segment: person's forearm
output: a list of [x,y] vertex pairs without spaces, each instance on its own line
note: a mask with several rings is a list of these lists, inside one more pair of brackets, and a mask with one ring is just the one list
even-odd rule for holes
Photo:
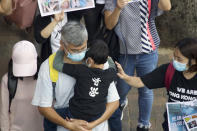
[[144,87],[145,85],[144,84],[140,78],[141,77],[137,77],[129,76],[127,75],[125,79],[124,79],[126,83],[127,83],[131,86],[138,88]]
[[108,120],[115,111],[119,106],[119,99],[118,101],[112,102],[106,104],[106,109],[102,116],[98,119],[94,121],[93,122],[95,126],[96,126],[105,121]]
[[105,22],[106,26],[109,30],[113,29],[116,25],[119,19],[120,14],[121,10],[120,8],[116,7],[113,12],[107,11],[105,11],[104,15],[105,13]]
[[38,107],[39,112],[46,118],[52,122],[58,125],[62,126],[67,129],[69,128],[66,120],[65,120],[59,115],[57,113],[53,108],[49,107]]
[[48,38],[51,34],[53,31],[55,27],[58,23],[56,20],[54,20],[48,25],[40,32],[42,37],[44,38]]
[[158,6],[161,10],[168,11],[171,9],[171,1],[169,0],[159,0],[159,2]]

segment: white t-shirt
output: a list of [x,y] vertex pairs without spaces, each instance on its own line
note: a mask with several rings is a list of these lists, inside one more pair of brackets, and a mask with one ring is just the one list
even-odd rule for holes
[[[58,23],[55,27],[52,33],[51,34],[50,42],[51,44],[52,53],[54,53],[59,49],[60,45],[61,36],[61,32],[60,32],[62,28],[67,22],[67,13],[63,14],[65,15],[63,20],[59,22]],[[54,18],[51,18],[51,22],[53,19]]]
[[[40,68],[39,74],[38,76],[36,88],[34,96],[32,101],[32,105],[43,107],[50,107],[52,106],[53,98],[52,83],[50,79],[48,59],[44,61]],[[72,77],[65,74],[59,72],[59,76],[58,80],[56,84],[55,92],[56,98],[56,102],[54,105],[55,108],[61,108],[68,107],[70,98],[74,95],[74,87],[76,80]],[[107,102],[113,102],[119,100],[119,96],[114,82],[112,82],[108,90]],[[93,129],[92,131],[108,131],[108,125],[107,121],[105,121]],[[68,130],[60,126],[58,126],[57,129],[57,131],[68,131]]]

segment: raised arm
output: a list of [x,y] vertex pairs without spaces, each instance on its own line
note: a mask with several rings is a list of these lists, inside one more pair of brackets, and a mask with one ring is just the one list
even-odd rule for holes
[[140,78],[141,77],[137,77],[129,76],[126,74],[125,74],[124,70],[123,70],[121,65],[119,63],[115,62],[117,66],[118,70],[118,71],[117,75],[127,83],[131,86],[138,88],[144,87],[144,84]]
[[64,12],[60,12],[62,13],[56,14],[55,13],[54,18],[52,22],[44,28],[41,32],[41,36],[44,38],[48,38],[50,36],[53,31],[55,27],[58,23],[59,22],[63,20],[64,18]]
[[168,11],[171,9],[171,1],[169,0],[159,0],[158,6],[161,10]]
[[10,15],[12,12],[12,0],[1,0],[0,5],[0,13],[7,15]]
[[115,9],[114,8],[113,12],[108,10],[105,10],[104,14],[105,18],[105,21],[106,27],[110,30],[114,28],[118,21],[120,14],[121,11],[128,2],[128,0],[117,0],[117,3]]

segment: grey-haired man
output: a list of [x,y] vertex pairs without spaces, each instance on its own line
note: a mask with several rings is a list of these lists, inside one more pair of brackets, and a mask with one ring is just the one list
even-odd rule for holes
[[[50,79],[48,58],[41,66],[39,73],[35,94],[31,104],[37,106],[41,114],[46,118],[58,125],[57,131],[65,131],[69,130],[76,131],[88,131],[87,126],[88,128],[88,122],[81,120],[76,120],[68,121],[59,116],[52,106],[53,98],[52,83]],[[85,55],[83,52],[87,47],[87,41],[88,35],[85,26],[78,22],[69,21],[63,28],[62,33],[61,46],[65,46],[65,51],[64,62],[75,64],[79,64]],[[74,92],[75,79],[65,74],[59,72],[59,75],[55,90],[56,100],[54,107],[55,109],[68,107],[69,99],[73,96]],[[104,114],[100,118],[96,120],[96,124],[92,131],[108,131],[108,125],[107,120],[116,109],[119,105],[119,96],[116,89],[114,82],[113,81],[110,85],[108,92],[106,110]]]

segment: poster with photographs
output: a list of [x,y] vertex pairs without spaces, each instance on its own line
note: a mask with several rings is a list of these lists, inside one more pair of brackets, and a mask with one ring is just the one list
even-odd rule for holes
[[95,6],[94,0],[38,0],[39,9],[42,17],[45,16],[46,16],[54,14],[62,12],[60,11],[69,12],[79,10],[87,9],[90,8],[94,8]]
[[197,131],[197,113],[187,116],[184,117],[184,121],[186,126],[188,130],[189,131]]
[[182,102],[170,102],[166,104],[167,108],[168,121],[169,131],[187,131],[187,128],[184,121],[185,116],[191,115],[195,113],[197,113],[197,101],[195,100],[196,101]]

